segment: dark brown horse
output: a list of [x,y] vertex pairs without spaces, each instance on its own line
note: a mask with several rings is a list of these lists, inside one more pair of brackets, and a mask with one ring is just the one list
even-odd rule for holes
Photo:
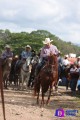
[[41,70],[39,74],[36,78],[35,81],[34,92],[35,96],[37,92],[38,93],[37,96],[37,103],[39,103],[39,99],[40,87],[41,85],[42,91],[41,89],[42,93],[42,99],[41,104],[45,105],[44,104],[44,95],[48,90],[49,88],[49,94],[48,99],[46,103],[47,104],[48,104],[50,99],[52,87],[57,85],[58,77],[58,69],[57,56],[55,55],[50,55],[48,59],[48,61],[45,65]]

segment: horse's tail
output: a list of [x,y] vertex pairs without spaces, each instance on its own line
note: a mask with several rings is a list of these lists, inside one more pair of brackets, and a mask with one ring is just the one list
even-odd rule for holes
[[35,78],[34,89],[34,96],[36,96],[36,92],[37,94],[40,90],[40,82],[38,77]]

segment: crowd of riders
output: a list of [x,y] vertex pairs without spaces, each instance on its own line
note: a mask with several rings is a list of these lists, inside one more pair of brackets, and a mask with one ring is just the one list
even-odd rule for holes
[[[68,90],[68,86],[70,86],[71,90],[71,91],[75,93],[76,90],[80,91],[80,56],[76,57],[75,56],[75,60],[71,61],[70,62],[69,55],[63,55],[65,56],[60,55],[63,54],[58,50],[56,46],[52,44],[52,41],[54,41],[49,39],[51,38],[45,38],[44,42],[43,40],[43,45],[45,45],[41,48],[40,49],[38,54],[35,50],[32,49],[30,45],[25,46],[24,52],[23,50],[21,54],[20,52],[20,55],[14,55],[12,51],[11,50],[11,46],[7,45],[6,44],[5,49],[2,53],[1,56],[2,60],[4,60],[8,58],[12,58],[12,63],[10,72],[11,76],[13,73],[13,78],[11,79],[15,79],[14,78],[15,67],[20,65],[21,64],[29,57],[31,58],[31,63],[33,59],[34,58],[38,58],[37,61],[36,70],[35,68],[36,74],[36,75],[39,74],[39,73],[41,69],[46,63],[48,60],[48,56],[51,54],[53,54],[57,56],[58,60],[58,73],[59,77],[58,78],[60,83],[60,80],[63,81],[63,85],[65,81],[66,89],[67,90]],[[30,87],[29,83],[28,86],[29,87]]]

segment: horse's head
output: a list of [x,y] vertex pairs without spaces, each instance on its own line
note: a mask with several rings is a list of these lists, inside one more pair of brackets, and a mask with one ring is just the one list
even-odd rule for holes
[[7,71],[8,72],[9,71],[10,72],[12,60],[12,58],[7,58],[3,60],[2,61],[2,69],[3,71]]
[[29,66],[31,62],[31,58],[29,56],[26,60],[26,66]]
[[57,63],[57,56],[56,55],[51,53],[49,57],[48,58],[48,64],[52,64],[53,65]]
[[31,60],[31,64],[34,65],[38,63],[39,58],[40,57],[36,56],[32,58],[34,59]]
[[11,68],[12,58],[7,58],[2,61],[2,65],[5,67],[6,66],[9,68]]
[[[52,72],[58,69],[58,63],[57,56],[53,54],[50,54],[49,58],[48,56],[48,61],[46,71],[50,74],[54,73]],[[47,68],[48,68],[48,69],[47,70]]]
[[29,56],[28,58],[23,60],[21,68],[26,72],[31,72],[31,58]]
[[13,58],[7,58],[7,62],[9,66],[10,67],[11,67],[12,59]]
[[31,65],[31,57],[28,57],[25,62],[25,68],[30,71]]

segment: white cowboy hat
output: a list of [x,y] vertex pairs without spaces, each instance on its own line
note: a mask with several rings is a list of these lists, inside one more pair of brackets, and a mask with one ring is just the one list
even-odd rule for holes
[[67,55],[63,56],[68,58],[70,56]]
[[18,58],[20,56],[16,55],[15,54],[15,58]]
[[79,58],[80,58],[80,56],[76,57]]
[[54,40],[50,40],[50,38],[45,38],[45,41],[43,41],[43,44],[47,44],[52,42]]
[[6,45],[5,48],[12,48],[8,45]]
[[31,50],[31,46],[30,45],[26,45],[28,46],[25,46],[25,48],[30,48]]

